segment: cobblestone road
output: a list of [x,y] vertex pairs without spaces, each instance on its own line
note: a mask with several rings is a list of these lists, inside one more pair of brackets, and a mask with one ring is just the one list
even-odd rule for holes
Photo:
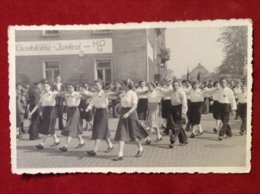
[[[185,146],[176,145],[173,150],[168,148],[169,138],[168,136],[163,136],[163,140],[159,143],[153,143],[150,145],[144,145],[144,155],[140,158],[133,157],[137,151],[137,146],[133,143],[126,144],[125,149],[125,157],[123,161],[115,162],[111,159],[117,155],[118,148],[118,144],[114,141],[114,150],[108,154],[103,153],[106,148],[105,142],[101,143],[97,156],[93,157],[87,156],[84,151],[89,150],[93,147],[94,141],[90,139],[91,135],[90,131],[84,132],[84,138],[86,142],[85,146],[79,149],[74,148],[78,143],[78,139],[73,139],[68,152],[63,153],[58,150],[58,148],[47,146],[52,144],[53,139],[49,138],[45,149],[41,150],[34,149],[34,145],[36,145],[40,142],[39,140],[31,141],[28,140],[28,135],[25,134],[21,140],[17,141],[17,168],[40,168],[89,167],[213,167],[220,167],[229,166],[238,167],[245,166],[246,160],[246,136],[239,135],[239,130],[240,120],[231,120],[231,124],[233,131],[233,137],[222,141],[217,141],[217,135],[213,133],[214,122],[211,115],[203,115],[202,122],[202,126],[204,130],[204,134],[201,136],[193,139],[189,138],[189,144]],[[114,136],[117,123],[117,119],[110,119],[109,121],[112,137]],[[59,131],[58,134],[61,141],[61,145],[65,143],[66,138],[61,136]],[[156,135],[151,135],[154,140]],[[188,131],[187,136],[191,135]]]

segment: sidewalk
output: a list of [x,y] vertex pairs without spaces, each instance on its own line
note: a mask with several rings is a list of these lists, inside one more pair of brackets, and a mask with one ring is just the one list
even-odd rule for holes
[[[75,149],[78,144],[78,139],[73,139],[68,152],[63,153],[58,150],[66,141],[66,137],[61,136],[59,130],[58,135],[62,144],[57,147],[53,147],[47,146],[53,144],[53,139],[49,138],[45,149],[41,150],[37,150],[33,147],[40,142],[39,140],[29,141],[27,134],[23,135],[23,139],[17,141],[17,168],[44,168],[97,167],[212,167],[210,166],[219,167],[229,166],[236,167],[245,166],[246,158],[246,136],[239,135],[240,120],[231,120],[231,126],[233,130],[233,137],[222,141],[218,141],[218,135],[213,132],[214,122],[211,114],[207,115],[203,115],[202,124],[204,131],[203,135],[194,139],[188,138],[189,144],[185,146],[181,146],[177,143],[173,149],[168,149],[169,140],[169,136],[163,136],[163,140],[158,143],[153,143],[150,145],[144,145],[144,155],[140,158],[133,157],[137,151],[136,145],[132,142],[125,145],[124,160],[115,162],[111,159],[117,156],[118,148],[118,143],[114,141],[114,150],[107,154],[103,153],[107,146],[105,142],[101,143],[97,156],[93,157],[87,156],[84,152],[93,148],[94,142],[91,138],[91,131],[84,132],[84,137],[86,144],[83,148]],[[114,137],[118,119],[109,119],[109,125],[111,130],[112,138]],[[153,133],[152,137],[155,141],[156,137]],[[190,137],[190,131],[186,134]]]

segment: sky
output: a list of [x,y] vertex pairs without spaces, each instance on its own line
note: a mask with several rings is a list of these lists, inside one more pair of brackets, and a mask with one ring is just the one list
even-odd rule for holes
[[166,29],[166,47],[171,50],[170,59],[167,64],[169,69],[174,70],[174,75],[178,78],[187,73],[188,67],[190,71],[200,63],[205,67],[208,71],[213,72],[215,68],[221,64],[223,60],[224,55],[223,50],[223,45],[217,41],[221,34],[222,30],[217,27],[192,27],[188,28],[170,28]]

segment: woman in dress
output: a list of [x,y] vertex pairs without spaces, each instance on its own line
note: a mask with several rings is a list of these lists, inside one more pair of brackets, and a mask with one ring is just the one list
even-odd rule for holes
[[54,142],[51,146],[56,146],[60,144],[60,142],[56,134],[55,134],[56,114],[55,107],[56,101],[55,99],[58,94],[58,92],[57,91],[53,91],[49,90],[51,89],[49,82],[44,82],[43,84],[44,90],[39,103],[33,110],[29,112],[29,117],[31,118],[34,113],[41,105],[42,109],[42,120],[40,124],[39,133],[43,135],[43,136],[42,140],[40,144],[35,146],[38,149],[44,149],[45,144],[49,135],[50,135],[54,138]]
[[157,137],[156,142],[160,141],[162,140],[162,136],[161,136],[158,123],[159,115],[160,107],[159,109],[159,104],[162,98],[162,93],[157,90],[156,91],[156,86],[154,83],[150,82],[149,84],[148,82],[148,92],[146,93],[148,101],[148,111],[147,124],[149,128],[157,130],[156,131]]
[[243,89],[240,91],[243,91],[239,94],[238,99],[238,110],[239,110],[238,112],[242,122],[241,125],[240,131],[240,135],[244,135],[242,134],[246,133],[247,123],[247,90],[246,85],[242,85],[241,89]]
[[[83,120],[87,121],[86,122],[85,130],[92,130],[92,126],[91,122],[93,118],[93,112],[92,110],[87,112],[86,113],[86,109],[89,105],[91,98],[91,92],[89,91],[89,87],[87,83],[86,83],[80,87],[80,94],[82,94],[79,106],[80,115],[82,123],[82,127],[83,125]],[[84,95],[84,94],[88,94],[89,95]]]
[[220,119],[219,101],[219,99],[221,88],[220,84],[217,80],[213,85],[216,90],[217,91],[213,92],[212,96],[213,102],[212,109],[213,117],[215,120],[216,121],[215,128],[213,128],[213,131],[216,133],[221,129],[222,123]]
[[108,146],[107,151],[106,149],[105,153],[108,153],[113,150],[113,145],[110,139],[111,135],[108,126],[108,110],[107,112],[108,104],[108,100],[109,94],[105,92],[102,88],[103,86],[101,82],[99,81],[95,81],[94,86],[94,87],[96,91],[93,95],[89,105],[86,110],[86,112],[91,111],[93,107],[95,107],[95,111],[93,125],[92,139],[96,140],[95,141],[95,144],[93,149],[89,151],[87,151],[87,154],[91,156],[95,156],[98,150],[99,145],[102,139],[105,140]]
[[[143,95],[139,95],[138,98],[137,111],[138,117],[141,122],[144,127],[145,125],[145,123],[147,118],[148,102],[147,97],[144,93]],[[146,86],[145,85],[145,81],[140,81],[139,84],[139,88],[136,89],[136,92],[143,92],[148,90]]]
[[[40,109],[41,108],[37,107],[37,109],[31,116],[30,120],[31,120],[29,128],[29,138],[30,140],[34,140],[38,139],[40,122]],[[28,94],[29,104],[29,111],[32,111],[38,105],[41,97],[41,91],[39,87],[39,84],[41,83],[38,83],[29,88]]]
[[141,144],[141,140],[149,136],[148,135],[148,134],[138,119],[137,113],[136,110],[138,102],[138,98],[136,92],[133,91],[134,87],[133,83],[130,81],[124,81],[122,85],[123,89],[124,87],[125,92],[120,95],[122,109],[120,118],[118,124],[115,136],[115,141],[119,141],[119,148],[118,157],[117,157],[113,159],[114,161],[123,160],[123,153],[124,149],[125,141],[136,141],[138,147],[138,151],[136,155],[136,157],[141,157],[143,153],[143,148]]
[[81,96],[79,93],[80,92],[76,92],[73,85],[71,84],[67,84],[67,87],[68,93],[65,94],[65,102],[67,106],[67,118],[66,125],[61,134],[68,137],[65,145],[64,146],[60,148],[60,151],[64,152],[68,151],[68,147],[72,139],[77,137],[79,140],[79,145],[75,148],[80,148],[84,146],[86,144],[85,143],[82,137],[83,130],[81,121],[80,114],[78,107],[80,102]]

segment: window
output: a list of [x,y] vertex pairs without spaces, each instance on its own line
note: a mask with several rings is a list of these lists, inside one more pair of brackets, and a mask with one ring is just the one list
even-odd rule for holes
[[58,61],[44,61],[44,77],[46,79],[50,82],[54,82],[55,81],[55,77],[59,75],[60,75],[60,62]]
[[59,36],[60,35],[60,31],[58,30],[44,30],[42,33],[43,36]]
[[104,82],[110,82],[112,81],[112,77],[111,60],[97,60],[96,63],[96,79],[99,79],[103,81]]

